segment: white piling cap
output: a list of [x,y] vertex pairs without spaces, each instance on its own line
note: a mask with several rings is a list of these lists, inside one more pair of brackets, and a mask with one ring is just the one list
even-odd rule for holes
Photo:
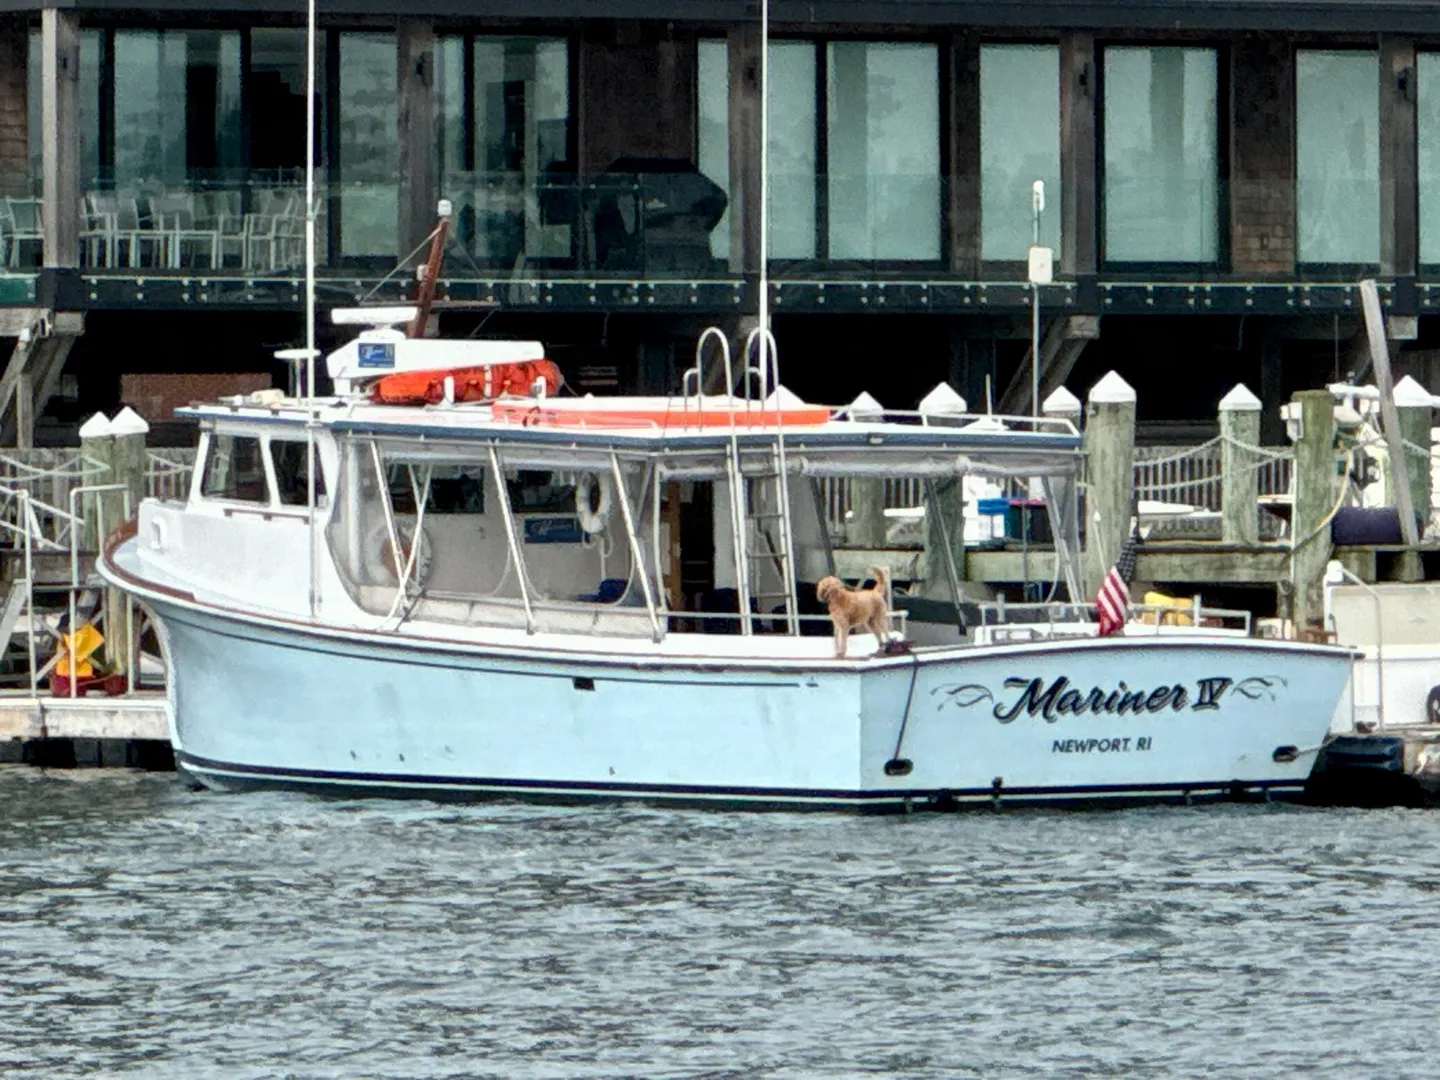
[[79,428],[79,435],[81,439],[107,437],[113,434],[111,422],[103,413],[97,412]]
[[1136,394],[1133,388],[1116,372],[1112,370],[1101,378],[1090,390],[1087,400],[1092,404],[1099,403],[1130,404],[1136,402]]
[[1078,398],[1065,387],[1060,386],[1042,402],[1041,413],[1047,416],[1077,416],[1081,411],[1082,405]]
[[1395,385],[1393,392],[1393,401],[1397,407],[1432,407],[1434,399],[1431,394],[1427,391],[1411,376],[1407,375]]
[[777,384],[776,388],[763,402],[763,407],[770,409],[781,409],[792,408],[806,404],[799,396],[782,385]]
[[150,429],[147,422],[129,406],[125,406],[110,422],[110,434],[117,436],[134,435],[142,435],[148,433]]
[[848,414],[851,420],[861,420],[878,419],[883,416],[883,406],[869,392],[862,392],[848,407]]
[[1220,400],[1218,407],[1221,412],[1257,412],[1261,410],[1262,404],[1259,398],[1242,383],[1239,383]]
[[947,383],[941,382],[920,401],[919,412],[926,415],[943,415],[964,414],[967,410],[967,402]]

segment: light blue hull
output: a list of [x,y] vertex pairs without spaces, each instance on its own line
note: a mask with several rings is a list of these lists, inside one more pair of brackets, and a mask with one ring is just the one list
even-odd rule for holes
[[603,798],[774,807],[894,810],[993,801],[1062,803],[1298,793],[1303,785],[1349,675],[1349,654],[1333,648],[1238,639],[1106,639],[943,650],[869,661],[744,663],[539,657],[271,623],[148,597],[166,629],[172,684],[172,736],[181,765],[208,787],[271,785],[443,798],[501,796],[567,801]]

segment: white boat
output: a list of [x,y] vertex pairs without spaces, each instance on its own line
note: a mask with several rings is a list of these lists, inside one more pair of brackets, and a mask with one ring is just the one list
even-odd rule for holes
[[[421,340],[378,326],[329,357],[335,398],[231,400],[188,410],[202,427],[194,482],[184,502],[143,501],[134,528],[103,553],[100,572],[153,609],[163,630],[172,739],[180,766],[210,788],[280,785],[330,791],[558,800],[635,799],[713,805],[890,810],[980,802],[1081,802],[1299,793],[1350,673],[1350,650],[1204,628],[1138,626],[1102,639],[1086,615],[987,608],[962,628],[897,617],[906,646],[855,632],[840,659],[813,586],[834,567],[817,487],[825,478],[913,477],[928,485],[969,475],[1041,477],[1055,507],[1072,503],[1081,440],[1066,420],[893,414],[857,418],[801,401],[778,386],[762,402],[744,394],[663,398],[503,397],[487,404],[379,405],[363,394],[378,372],[473,367],[535,354],[535,345]],[[1054,522],[1062,555],[1074,552],[1074,520]]]

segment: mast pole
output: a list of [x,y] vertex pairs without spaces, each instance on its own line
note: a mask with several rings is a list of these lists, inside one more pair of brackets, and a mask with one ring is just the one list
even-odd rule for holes
[[315,136],[316,19],[316,0],[307,0],[306,62],[305,233],[305,281],[304,308],[306,368],[305,395],[309,410],[307,424],[308,598],[311,617],[315,617],[318,610],[316,540],[315,518],[317,511],[317,467],[315,377],[317,354],[315,344],[315,265],[316,261]]
[[[769,120],[768,63],[769,0],[761,0],[761,43],[759,69],[760,119],[759,247],[759,286],[757,302],[758,344],[761,351],[760,366],[762,373],[768,369],[769,316],[768,291],[768,138]],[[768,388],[761,387],[762,401]],[[748,366],[748,355],[743,363]]]

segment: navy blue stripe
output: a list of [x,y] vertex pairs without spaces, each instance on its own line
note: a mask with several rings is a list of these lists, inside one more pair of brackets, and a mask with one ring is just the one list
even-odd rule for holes
[[[281,781],[322,781],[357,785],[408,785],[455,788],[486,788],[522,791],[582,792],[613,797],[667,796],[822,801],[857,805],[877,801],[902,802],[906,799],[931,799],[940,789],[867,789],[781,788],[732,785],[652,784],[600,781],[574,781],[433,775],[408,775],[261,766],[220,762],[181,751],[177,755],[177,763],[199,769]],[[1247,791],[1302,788],[1304,780],[1289,779],[1205,781],[1180,783],[1081,785],[1069,787],[1002,787],[999,797],[1035,797],[1061,800],[1091,797],[1126,797],[1143,798],[1159,793],[1178,795],[1210,791],[1223,792],[1237,787]],[[997,793],[990,787],[943,790],[954,799],[990,799]]]

